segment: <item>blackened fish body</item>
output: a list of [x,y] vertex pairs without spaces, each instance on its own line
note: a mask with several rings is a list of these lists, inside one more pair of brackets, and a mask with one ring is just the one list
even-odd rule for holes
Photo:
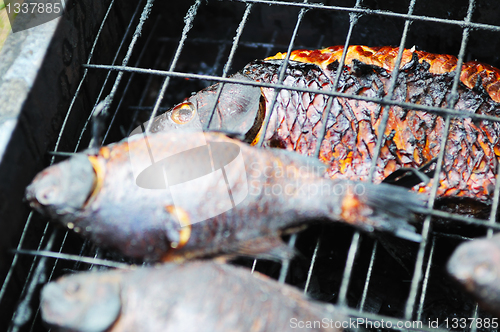
[[478,301],[482,308],[486,309],[498,317],[500,317],[500,235],[498,234],[490,238],[485,238],[477,239],[461,244],[455,251],[451,257],[447,265],[448,272],[454,279],[460,283],[462,287]]
[[[32,207],[58,220],[101,246],[116,249],[128,256],[153,260],[176,260],[219,255],[243,255],[265,258],[281,259],[293,255],[280,239],[281,235],[300,230],[312,222],[346,222],[367,231],[379,230],[391,232],[399,236],[418,241],[419,237],[406,222],[412,217],[411,210],[422,206],[425,196],[409,192],[405,189],[385,184],[378,185],[344,180],[324,179],[325,166],[317,160],[280,149],[260,149],[219,134],[195,132],[169,132],[146,136],[136,135],[127,140],[101,148],[97,156],[80,154],[42,171],[27,189],[27,198]],[[74,179],[81,175],[73,171],[84,168],[81,163],[95,170],[95,179],[87,179],[95,185],[84,190],[60,179]],[[70,203],[72,209],[67,209],[63,202],[68,196],[79,197],[80,206]]]
[[113,332],[140,331],[149,332],[172,331],[212,331],[216,332],[233,331],[342,331],[341,325],[349,322],[334,306],[310,301],[297,290],[256,273],[252,274],[246,269],[209,262],[194,262],[187,264],[165,264],[157,268],[144,268],[132,271],[87,272],[63,277],[46,285],[42,291],[41,310],[44,321],[60,331],[87,332]]
[[[264,145],[284,148],[308,155],[314,154],[322,125],[321,119],[329,98],[320,91],[331,91],[343,48],[337,46],[315,51],[299,50],[292,52],[283,84],[292,87],[317,89],[320,93],[316,94],[283,89],[279,92],[267,132],[261,133],[263,113],[269,114],[275,92],[272,88],[251,89],[247,86],[232,84],[222,93],[210,128],[237,131],[252,128],[242,133],[247,140],[264,136]],[[465,117],[452,119],[437,197],[466,197],[489,203],[491,200],[500,148],[500,123],[489,121],[477,122]],[[327,120],[326,135],[320,150],[320,159],[329,166],[329,177],[366,181],[373,157],[382,116],[380,104],[341,97],[335,98]],[[431,113],[404,109],[398,106],[390,106],[388,124],[374,176],[375,182],[379,182],[399,168],[419,168],[436,158],[439,153],[445,121],[443,117]],[[405,50],[392,101],[440,107],[448,106],[457,60],[454,56],[433,54],[419,51]],[[389,47],[370,48],[365,46],[350,46],[337,90],[343,93],[375,98],[381,98],[387,95],[398,49]],[[467,62],[463,66],[455,109],[463,112],[496,116],[500,115],[500,71],[493,67],[475,62]],[[157,119],[153,131],[183,127],[171,120],[184,105],[191,105],[205,124],[215,102],[216,84],[191,97]],[[276,83],[285,54],[279,53],[274,57],[250,63],[237,74],[235,78],[267,83]],[[433,182],[413,189],[428,193]],[[231,103],[235,105],[230,112],[225,106]]]

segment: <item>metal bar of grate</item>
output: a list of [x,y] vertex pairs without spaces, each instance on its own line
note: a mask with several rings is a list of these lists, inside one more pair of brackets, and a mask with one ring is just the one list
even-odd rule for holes
[[[145,101],[151,85],[153,80],[153,76],[149,75],[146,83],[141,94],[139,101],[138,106],[133,108],[135,110],[127,132],[127,135],[130,135],[136,125],[139,125],[139,123],[136,123],[139,112],[143,110],[143,105]],[[158,56],[155,61],[154,66],[157,68],[159,64],[164,55],[166,48],[164,44],[160,49]],[[153,111],[153,107],[149,108],[146,110]]]
[[[346,299],[347,291],[353,267],[359,240],[360,234],[357,229],[352,240],[350,249],[344,272],[339,295],[339,304],[345,305]],[[379,158],[384,134],[388,119],[389,111],[387,107],[383,107],[382,112],[382,119],[379,125],[379,134],[377,138],[377,142],[373,156],[368,178],[369,183],[373,181],[373,176],[377,162]],[[395,88],[402,57],[408,31],[411,21],[407,20],[405,23],[403,34],[400,42],[398,54],[395,64],[395,68],[391,74],[391,79],[388,92],[384,99],[392,99]],[[408,13],[411,14],[414,8],[416,0],[412,0],[409,6]],[[326,117],[324,117],[324,129],[326,132]],[[345,48],[343,53],[346,53],[347,48]],[[324,143],[321,139],[320,144]],[[343,66],[339,67],[340,70]]]
[[[414,311],[414,305],[416,301],[418,291],[421,280],[424,257],[431,225],[431,216],[427,215],[424,221],[422,233],[422,241],[420,244],[416,262],[409,295],[405,310],[405,318],[409,320],[412,318]],[[449,135],[451,117],[447,115],[443,135],[443,139],[441,143],[440,150],[436,166],[434,178],[428,203],[428,208],[432,209],[434,205],[438,188],[440,174],[442,169],[444,158],[444,153]],[[453,84],[448,102],[453,108],[458,99],[458,85],[460,81],[460,75],[464,56],[470,30],[468,27],[464,27],[459,55],[458,56],[457,67],[454,74]],[[475,6],[475,0],[470,0],[465,21],[470,23]]]
[[[244,46],[250,48],[263,48],[268,50],[267,56],[271,55],[269,50],[275,48],[278,49],[283,49],[288,47],[288,44],[283,44],[275,43],[274,41],[276,38],[276,30],[275,30],[272,37],[270,42],[253,42],[239,41],[239,46]],[[229,45],[233,45],[234,42],[222,39],[195,38],[186,39],[186,43],[201,44]],[[174,41],[174,38],[168,37],[161,37],[156,40],[159,42],[169,42]],[[306,48],[306,45],[296,45],[297,48]]]
[[[281,283],[285,283],[285,282],[288,272],[290,265],[290,261],[289,259],[285,259],[282,263],[282,268],[281,266],[280,274],[278,280]],[[294,248],[295,246],[296,241],[297,237],[297,234],[292,234],[288,243],[289,248]]]
[[365,279],[365,284],[364,284],[362,296],[359,305],[359,310],[361,313],[364,309],[365,303],[367,298],[368,290],[371,278],[373,271],[373,267],[376,256],[377,250],[378,241],[376,239],[373,244],[373,248],[371,253],[369,265],[366,278]]
[[[201,0],[196,0],[195,2],[189,9],[185,16],[185,24],[182,32],[181,39],[178,44],[174,57],[170,66],[169,71],[174,71],[178,60],[182,51],[186,39],[189,31],[192,27],[193,22],[195,18],[199,7],[201,3]],[[162,85],[160,90],[152,112],[150,118],[150,120],[146,128],[146,132],[150,131],[153,121],[157,114],[164,96],[166,90],[169,84],[170,80],[170,76],[167,76],[164,81]]]
[[311,279],[313,272],[314,267],[316,260],[317,255],[319,247],[320,247],[320,238],[317,239],[316,244],[311,261],[309,267],[306,281],[304,289],[304,294],[307,294],[308,292]]
[[307,4],[292,2],[288,2],[273,0],[235,0],[237,1],[247,3],[255,3],[271,5],[286,6],[297,7],[311,9],[328,10],[362,14],[399,18],[407,20],[422,21],[458,26],[462,28],[466,28],[479,29],[493,31],[500,31],[500,26],[478,23],[432,17],[417,15],[396,13],[394,12],[382,10],[375,10],[364,8],[343,7],[337,6],[329,6],[318,3],[311,3]]
[[[147,0],[145,7],[144,7],[130,43],[125,56],[122,62],[123,67],[127,65],[137,41],[141,34],[143,26],[150,13],[154,0]],[[101,99],[103,93],[112,72],[108,72],[94,105],[94,106],[86,121],[78,139],[75,149],[75,153],[80,145],[81,141],[89,123],[93,116]],[[139,12],[141,2],[139,2],[137,9],[129,23],[129,24],[112,62],[114,64],[118,59],[118,57],[122,48],[125,44],[125,40],[132,28],[132,24],[134,21],[136,16]],[[119,72],[112,87],[106,108],[110,105],[123,76],[124,72]]]
[[[286,56],[282,64],[278,74],[278,82],[283,83],[285,77],[286,69],[288,65],[291,50],[292,50],[298,31],[299,27],[306,12],[306,10],[302,8],[299,12],[296,22],[288,47]],[[279,89],[275,89],[274,91],[270,108],[271,111],[266,114],[262,127],[262,131],[264,134],[259,137],[255,146],[258,147],[262,147],[262,146],[269,123],[277,101],[278,95],[280,91]],[[280,271],[279,282],[284,283],[288,272],[290,260],[286,260],[282,262],[281,270]],[[292,247],[295,245],[296,238],[296,234],[293,234],[290,238],[289,242],[289,246]],[[307,3],[308,0],[304,0],[303,3]]]
[[353,235],[346,262],[339,292],[338,305],[345,306],[349,305],[346,302],[347,292],[356,256],[359,247],[360,239],[360,232],[356,231]]
[[[478,306],[476,302],[476,306],[475,304],[472,317],[474,320],[475,321],[478,317]],[[472,325],[470,329],[471,332],[476,332],[477,330],[477,324],[470,324]]]
[[[493,198],[492,201],[492,205],[490,213],[489,222],[491,226],[495,225],[496,225],[496,222],[498,214],[498,207],[500,200],[500,161],[497,165],[497,173],[495,185]],[[487,237],[490,238],[493,236],[493,228],[491,227],[487,229]]]
[[[346,38],[345,42],[344,47],[339,65],[336,71],[335,78],[332,86],[331,91],[337,91],[340,79],[345,62],[346,57],[352,34],[354,27],[358,21],[360,15],[357,15],[350,13],[349,20],[350,18],[349,29]],[[316,149],[314,155],[315,158],[319,158],[320,154],[321,147],[326,134],[327,126],[328,120],[327,122],[328,115],[331,111],[334,99],[333,97],[329,97],[327,103],[325,110],[322,115],[322,124],[318,138],[319,144],[316,144]],[[362,0],[357,0],[355,7],[356,8],[360,6]]]
[[[32,281],[26,282],[20,298],[22,299],[19,303],[13,316],[9,330],[13,332],[19,331],[21,327],[31,319],[32,313],[30,308],[33,296],[38,282],[43,281],[42,276],[45,273],[48,257],[39,257],[38,263],[34,269],[34,263],[27,279]],[[47,250],[53,246],[56,236],[56,232],[52,232],[44,249]],[[33,260],[36,261],[37,257]],[[40,250],[40,246],[38,250]]]
[[[278,84],[270,84],[270,86],[275,88],[270,106],[270,112],[266,114],[262,127],[262,131],[264,134],[258,140],[255,146],[262,147],[264,137],[268,127],[272,113],[273,113],[277,100],[278,95],[281,90],[280,86],[283,82],[285,77],[286,69],[288,65],[291,51],[292,51],[299,27],[303,17],[306,11],[303,7],[299,12],[297,20],[288,46],[286,55],[280,68],[278,75]],[[303,4],[307,3],[307,0],[304,0]]]
[[[109,134],[111,128],[114,122],[123,102],[134,77],[134,73],[132,73],[125,87],[119,102],[115,109],[110,122],[102,140],[102,144],[104,144]],[[139,66],[143,58],[155,32],[159,25],[162,16],[158,16],[151,32],[146,41],[144,46],[139,55],[136,61],[135,66]],[[139,24],[136,29],[136,33],[134,35],[134,42],[130,45],[125,58],[122,62],[126,65],[132,53],[133,47],[139,36],[142,29],[143,28],[139,29]],[[116,79],[110,96],[113,96],[115,94],[122,77],[123,71],[122,74]],[[108,103],[111,103],[113,98],[111,97]]]
[[321,94],[329,96],[358,100],[377,103],[382,105],[399,106],[403,108],[409,108],[414,110],[423,111],[439,115],[447,115],[458,118],[470,118],[476,120],[483,120],[496,122],[500,122],[500,118],[482,114],[470,113],[453,109],[448,107],[439,107],[382,99],[331,91],[308,88],[296,87],[288,86],[281,83],[272,83],[252,82],[231,78],[223,78],[218,76],[176,72],[172,71],[157,70],[122,66],[102,65],[97,65],[90,64],[82,66],[88,68],[109,70],[131,72],[149,75],[167,76],[228,83],[234,83],[268,88],[281,89],[285,89],[293,91]]
[[431,268],[435,245],[435,237],[432,237],[432,241],[430,249],[429,256],[427,261],[427,265],[423,281],[422,282],[422,290],[419,304],[417,312],[417,320],[421,322],[425,298],[425,296],[427,292],[427,287],[428,285],[430,272]]
[[[226,78],[229,70],[230,70],[237,47],[238,47],[240,38],[246,23],[249,15],[252,8],[252,4],[247,4],[242,18],[236,32],[236,36],[234,37],[230,53],[227,61],[224,67],[223,72],[221,77]],[[224,83],[220,84],[216,93],[216,97],[213,105],[212,110],[206,125],[204,129],[208,130],[215,114],[217,105],[222,92],[223,86],[224,88]]]
[[[394,69],[391,74],[391,79],[389,85],[388,93],[386,95],[383,99],[387,100],[391,100],[393,98],[396,85],[396,82],[398,77],[404,49],[410,25],[413,22],[410,20],[406,20],[405,23],[402,37],[399,45],[399,49],[397,57],[395,64]],[[382,108],[382,119],[379,126],[377,141],[369,171],[368,179],[369,183],[373,181],[373,177],[381,151],[382,143],[384,140],[385,131],[389,115],[389,110],[386,106]],[[412,0],[409,5],[408,14],[410,14],[413,12],[416,0]]]
[[[72,99],[61,128],[55,145],[54,151],[57,151],[67,124],[67,122],[72,111],[78,96],[79,96],[83,83],[84,83],[88,73],[88,69],[84,67],[83,74],[78,86]],[[115,0],[112,0],[109,5],[107,11],[101,24],[98,32],[95,38],[86,63],[87,65],[90,64],[98,41],[100,37],[110,12],[113,6]],[[50,160],[52,165],[54,162],[55,158],[54,157]]]

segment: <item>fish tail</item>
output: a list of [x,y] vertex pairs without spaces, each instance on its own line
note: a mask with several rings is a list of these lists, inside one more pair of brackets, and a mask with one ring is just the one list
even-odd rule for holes
[[386,184],[375,184],[360,182],[345,181],[344,185],[345,189],[340,199],[339,212],[341,220],[367,231],[371,232],[375,230],[389,232],[401,238],[416,242],[421,242],[421,235],[415,232],[415,227],[408,223],[414,219],[414,213],[424,208],[426,196],[424,195],[411,192],[404,188]]

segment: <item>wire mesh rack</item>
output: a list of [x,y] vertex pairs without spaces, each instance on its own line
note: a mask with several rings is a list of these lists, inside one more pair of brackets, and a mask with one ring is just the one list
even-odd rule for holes
[[[138,1],[123,25],[123,37],[116,49],[101,57],[106,30],[112,28],[107,15],[119,4],[111,0],[82,72],[80,83],[74,93],[52,148],[47,153],[46,166],[87,147],[90,139],[89,131],[92,115],[101,100],[108,96],[111,108],[102,144],[107,144],[125,137],[138,125],[158,115],[196,91],[216,82],[230,82],[329,95],[328,110],[337,96],[382,104],[383,115],[370,175],[374,172],[387,122],[389,108],[394,106],[437,114],[446,120],[433,183],[438,183],[451,121],[465,114],[455,109],[461,63],[475,58],[498,67],[500,59],[496,40],[500,31],[500,20],[494,14],[498,5],[492,2],[475,0],[437,3],[422,0],[394,1],[359,0],[322,2],[245,0],[229,1],[190,1],[174,4],[153,4],[153,0]],[[449,281],[443,267],[454,248],[461,242],[478,236],[491,235],[500,227],[496,222],[500,188],[497,181],[491,207],[485,207],[479,216],[461,215],[436,201],[437,185],[433,186],[420,226],[422,241],[418,244],[387,238],[372,237],[341,225],[315,226],[287,240],[301,255],[294,260],[278,263],[242,260],[237,262],[298,287],[314,298],[344,306],[350,315],[378,322],[385,321],[387,330],[430,330],[437,327],[447,330],[452,318],[490,317]],[[277,52],[303,48],[312,49],[334,45],[350,46],[356,44],[399,46],[400,50],[387,94],[381,98],[352,95],[337,91],[345,53],[340,62],[331,91],[283,85],[284,67],[276,84],[240,81],[229,76],[253,59],[262,59]],[[122,262],[127,260],[107,252],[54,225],[35,213],[30,213],[8,271],[0,289],[0,301],[5,319],[5,327],[12,331],[33,331],[42,329],[38,309],[38,294],[42,284],[68,271],[92,269],[100,258]],[[455,54],[458,59],[449,106],[443,108],[395,101],[393,97],[402,50],[415,45],[429,52]],[[95,258],[87,261],[72,262],[44,256],[35,258],[20,254],[23,249],[68,254]],[[500,121],[497,117],[466,113],[475,121]],[[325,137],[328,112],[324,112],[319,142]],[[377,324],[359,326],[359,330],[386,330]],[[85,120],[77,123],[71,118],[77,115]],[[465,330],[478,331],[483,330],[469,325]],[[264,121],[264,129],[269,124],[269,112]],[[319,156],[321,144],[317,144],[315,156]],[[10,291],[16,284],[19,291]]]

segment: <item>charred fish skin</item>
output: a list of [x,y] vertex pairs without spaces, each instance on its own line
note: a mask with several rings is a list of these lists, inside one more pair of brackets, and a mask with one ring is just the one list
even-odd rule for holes
[[447,265],[447,270],[453,279],[457,282],[479,303],[481,307],[489,311],[496,316],[500,318],[500,235],[497,234],[491,238],[486,238],[476,239],[462,244],[458,247],[450,258]]
[[[282,241],[280,236],[318,222],[345,222],[367,231],[386,231],[417,242],[420,238],[408,223],[413,211],[423,207],[425,195],[419,195],[398,187],[324,178],[325,166],[317,160],[281,149],[259,149],[220,134],[209,133],[201,134],[207,142],[217,169],[240,153],[243,161],[240,167],[226,168],[226,178],[210,184],[201,194],[198,186],[188,186],[183,181],[174,191],[173,186],[183,178],[191,178],[211,174],[212,168],[203,173],[204,160],[200,148],[184,151],[184,147],[198,139],[190,132],[159,133],[145,137],[135,136],[129,140],[103,147],[96,156],[91,156],[97,179],[93,193],[79,210],[59,216],[59,221],[101,246],[111,248],[131,257],[155,261],[177,260],[224,255],[248,256],[277,259],[290,258],[293,254]],[[141,177],[134,173],[136,169],[153,172],[152,182],[137,183]],[[172,178],[167,176],[169,187],[165,186],[164,171],[178,164],[180,171]],[[164,164],[151,162],[150,156],[160,156],[166,153],[173,155],[164,159]],[[223,198],[228,193],[224,182],[229,182],[233,201]],[[32,186],[34,192],[46,190],[35,181]],[[178,201],[175,191],[183,193],[184,201]],[[35,198],[30,204],[43,212]],[[159,183],[163,183],[163,188],[148,189]],[[71,173],[62,174],[58,171],[58,176],[73,177]],[[221,212],[220,206],[231,206]],[[203,197],[198,202],[194,197]]]
[[[62,331],[95,332],[117,332],[140,331],[150,332],[169,331],[291,331],[302,330],[299,325],[308,331],[342,331],[341,324],[347,320],[340,310],[329,304],[322,304],[310,301],[296,289],[279,283],[258,273],[252,274],[247,269],[210,262],[193,262],[188,264],[165,264],[156,268],[143,268],[133,271],[86,272],[63,277],[46,285],[42,291],[41,302],[42,317],[46,323]],[[305,322],[323,322],[313,328],[305,328]],[[111,309],[99,312],[96,308],[102,307],[103,303],[108,303]]]
[[[480,77],[481,84],[492,100],[496,102],[500,102],[500,70],[492,66],[475,61],[469,61],[462,64],[460,80],[464,85],[470,89],[474,89]],[[354,61],[358,61],[368,65],[371,65],[392,72],[396,66],[396,61],[399,51],[398,47],[383,46],[379,47],[371,47],[360,45],[353,45],[348,47],[346,54],[345,63],[349,65]],[[455,72],[458,60],[455,56],[443,54],[435,54],[413,49],[404,49],[400,66],[402,69],[414,60],[415,55],[419,60],[419,64],[425,62],[429,65],[429,72],[432,74],[441,74]],[[290,59],[295,61],[315,64],[323,68],[328,66],[336,61],[339,62],[342,56],[344,50],[344,46],[334,46],[317,50],[296,50],[291,52]],[[266,59],[284,59],[287,53],[277,53],[276,55]]]
[[[322,123],[321,119],[329,97],[320,93],[331,91],[343,49],[341,45],[318,50],[298,50],[291,53],[283,84],[292,87],[310,88],[319,90],[318,94],[283,89],[279,91],[266,134],[259,132],[254,142],[260,137],[264,137],[264,145],[292,150],[309,156],[314,155]],[[476,121],[465,118],[452,118],[437,198],[460,197],[475,199],[485,203],[491,203],[496,167],[500,154],[500,122]],[[381,105],[376,103],[340,97],[335,98],[327,120],[325,139],[322,143],[319,158],[328,165],[330,177],[354,180],[366,180],[373,157],[381,120]],[[383,143],[374,175],[374,183],[378,183],[399,168],[419,168],[438,156],[444,128],[445,119],[435,113],[410,110],[391,105]],[[405,49],[393,97],[395,101],[447,108],[457,59],[452,56]],[[337,88],[338,92],[374,98],[381,98],[387,95],[399,48],[382,47],[350,46]],[[500,71],[494,67],[476,62],[467,62],[463,64],[455,109],[465,113],[498,116],[500,112]],[[252,62],[240,71],[239,76],[255,82],[268,83],[277,83],[279,69],[286,54],[279,53],[273,57]],[[261,88],[266,115],[271,112],[275,91],[269,88]],[[255,106],[237,114],[247,114],[244,123],[251,121],[257,111]],[[432,182],[415,187],[414,191],[429,192]],[[223,93],[219,101],[224,102],[234,97]],[[261,121],[254,121],[251,138]],[[162,115],[168,119],[174,112],[170,111]],[[200,118],[206,118],[204,111],[199,110]],[[225,116],[226,121],[232,117],[226,111]],[[164,126],[160,130],[170,130],[171,126]],[[201,94],[190,98],[205,98]],[[211,129],[221,129],[215,123]],[[232,124],[236,127],[238,122],[244,120],[236,120]]]
[[[437,197],[465,197],[477,199],[487,203],[491,201],[497,162],[500,155],[500,123],[484,121],[478,123],[466,118],[453,118],[451,124]],[[354,180],[366,180],[374,153],[381,120],[381,106],[375,103],[345,98],[335,98],[327,123],[326,135],[320,150],[320,159],[326,164],[330,165],[329,174],[332,178],[346,178]],[[404,109],[393,105],[389,110],[389,116],[379,160],[374,175],[374,182],[380,182],[399,168],[418,168],[438,156],[443,135],[445,119],[435,114]],[[268,145],[281,147],[308,155],[314,154],[322,125],[321,117],[328,100],[326,95],[302,93],[289,90],[281,90],[264,140]],[[395,88],[393,100],[431,106],[447,107],[453,81],[453,73],[431,74],[428,64],[422,63],[401,71]],[[354,62],[345,67],[338,85],[338,92],[375,98],[386,96],[390,84],[390,71],[376,70],[370,65],[359,63],[357,69],[353,70]],[[284,83],[285,85],[317,88],[328,92],[332,87],[337,64],[333,63],[324,69],[312,64],[305,66],[291,62]],[[459,98],[454,108],[463,112],[499,116],[500,106],[483,91],[477,91],[461,85],[458,90]],[[280,60],[267,60],[250,64],[243,71],[247,76],[254,77],[256,81],[276,83]],[[267,101],[273,98],[274,90],[262,88]],[[421,192],[430,192],[431,183],[415,188]],[[359,71],[359,66],[368,67]]]

